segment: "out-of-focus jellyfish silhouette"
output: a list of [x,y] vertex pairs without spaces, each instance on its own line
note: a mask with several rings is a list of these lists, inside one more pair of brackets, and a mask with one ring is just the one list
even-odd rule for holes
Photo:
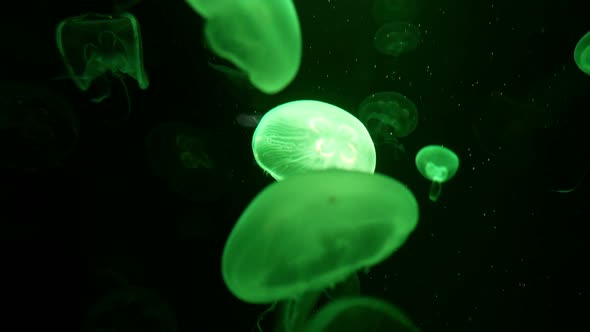
[[59,23],[56,30],[56,38],[57,46],[62,58],[69,76],[81,91],[87,91],[95,82],[98,96],[92,99],[93,102],[100,103],[111,95],[110,77],[115,77],[121,84],[128,103],[127,117],[131,108],[128,90],[124,80],[124,74],[131,76],[137,81],[141,89],[147,89],[149,82],[143,63],[143,53],[139,23],[133,15],[126,13],[115,15],[90,14],[67,18]]
[[373,173],[376,165],[376,154],[373,142],[364,125],[355,117],[341,108],[324,102],[309,100],[301,100],[286,103],[278,106],[267,112],[262,118],[253,135],[252,142],[252,148],[255,159],[259,166],[277,180],[281,180],[287,177],[311,171],[335,168]]
[[579,69],[590,76],[590,32],[587,32],[578,42],[575,47],[574,52],[574,60]]
[[457,155],[449,149],[439,145],[429,145],[420,149],[415,158],[416,167],[423,176],[432,182],[429,194],[430,201],[437,201],[440,195],[442,188],[442,183],[447,182],[455,176],[459,166],[459,159]]
[[406,22],[392,22],[384,25],[377,30],[374,37],[374,44],[377,50],[383,54],[397,57],[413,50],[417,47],[420,41],[420,30],[414,24]]
[[324,289],[329,288],[343,281],[357,271],[371,267],[385,260],[404,244],[417,225],[419,210],[415,197],[407,187],[394,179],[383,175],[341,170],[324,170],[289,177],[282,181],[273,183],[258,194],[245,209],[229,235],[222,254],[222,277],[230,292],[244,302],[261,304],[282,302],[282,310],[279,322],[283,331],[299,331]]
[[176,331],[177,327],[176,315],[167,302],[154,291],[139,287],[133,286],[126,286],[115,290],[98,299],[98,301],[90,307],[84,318],[82,331],[87,332],[110,331],[143,331],[172,332]]
[[263,115],[261,114],[251,114],[241,113],[236,116],[236,123],[243,127],[250,128],[256,128],[260,122],[261,119]]
[[234,64],[240,69],[247,73],[252,84],[265,93],[272,94],[281,91],[295,78],[300,66],[302,50],[301,34],[298,16],[292,0],[254,0],[237,2],[233,0],[187,0],[188,4],[206,20],[204,32],[208,45],[216,54]]
[[[180,123],[165,123],[157,126],[148,134],[146,141],[147,158],[154,174],[163,180],[170,190],[179,194],[187,199],[200,202],[216,201],[226,189],[228,179],[225,171],[224,158],[223,144],[217,140],[205,130],[195,128],[189,125]],[[206,143],[215,141],[219,150],[209,149]]]
[[372,15],[376,23],[380,24],[384,24],[389,22],[402,20],[407,21],[411,20],[416,17],[421,7],[421,0],[373,0]]
[[360,120],[366,127],[372,137],[374,142],[378,143],[392,145],[395,159],[401,159],[405,154],[405,149],[398,139],[409,135],[416,129],[418,122],[418,113],[415,105],[408,97],[396,92],[389,91],[371,94],[360,103],[358,112],[358,116]]
[[35,171],[61,166],[74,149],[78,140],[79,128],[79,123],[68,102],[58,94],[46,87],[26,82],[12,81],[0,81],[0,149],[2,153],[0,160],[0,168],[5,169]]
[[418,332],[420,330],[406,314],[391,304],[379,299],[371,297],[350,297],[340,299],[328,304],[324,307],[314,316],[310,320],[305,329],[306,332],[335,332],[360,331],[383,332]]

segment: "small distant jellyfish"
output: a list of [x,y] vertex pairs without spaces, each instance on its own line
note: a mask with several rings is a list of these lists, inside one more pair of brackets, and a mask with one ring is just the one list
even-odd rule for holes
[[137,81],[141,89],[147,89],[149,85],[149,80],[144,68],[141,35],[138,20],[132,15],[128,13],[109,15],[91,13],[68,18],[59,23],[56,30],[56,37],[57,47],[69,76],[81,91],[87,91],[92,85],[96,88],[98,96],[90,100],[99,103],[111,96],[110,78],[114,77],[120,82],[127,101],[128,107],[124,118],[128,117],[131,111],[130,99],[127,86],[124,80],[126,74]]
[[277,180],[281,180],[287,177],[315,170],[336,169],[352,170],[368,173],[373,173],[376,165],[376,154],[374,144],[365,126],[356,118],[345,110],[330,104],[319,101],[309,100],[300,100],[286,103],[278,106],[267,112],[260,121],[254,132],[252,140],[252,148],[255,159],[259,166]]
[[0,81],[0,149],[2,153],[0,160],[0,169],[33,172],[63,166],[66,160],[74,150],[78,142],[79,130],[79,122],[68,101],[58,94],[45,86],[19,81]]
[[[182,197],[192,201],[205,202],[217,200],[227,188],[228,180],[225,159],[227,149],[223,140],[217,139],[206,130],[193,127],[187,124],[170,122],[161,124],[152,129],[146,139],[146,148],[147,158],[154,174],[163,181],[170,191],[178,194]],[[216,149],[208,149],[207,142],[217,142],[215,145]]]
[[454,177],[459,167],[459,157],[451,150],[439,145],[430,145],[422,148],[417,154],[415,160],[416,166],[419,171],[424,177],[432,182],[429,194],[430,201],[436,202],[441,194],[442,187],[442,183],[448,181]]
[[576,64],[580,70],[589,75],[590,75],[590,32],[587,32],[578,42],[574,50],[574,59]]
[[397,57],[413,50],[418,46],[420,39],[420,30],[414,24],[405,22],[393,22],[384,25],[376,31],[374,38],[374,44],[377,50],[383,54]]
[[416,129],[418,122],[418,114],[416,106],[409,98],[399,93],[390,91],[371,94],[360,103],[358,114],[360,120],[366,127],[375,142],[393,145],[396,159],[399,159],[403,154],[405,150],[398,139],[408,136]]

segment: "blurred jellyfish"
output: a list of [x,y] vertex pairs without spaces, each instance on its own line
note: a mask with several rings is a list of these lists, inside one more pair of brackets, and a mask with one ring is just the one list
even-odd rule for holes
[[262,117],[262,115],[260,114],[251,114],[241,113],[236,116],[236,121],[240,126],[248,128],[256,128]]
[[358,116],[360,120],[366,127],[375,142],[381,144],[392,145],[395,159],[401,159],[405,154],[405,149],[398,139],[408,136],[414,131],[417,126],[418,120],[418,115],[416,106],[410,99],[399,93],[391,91],[372,94],[363,100],[359,106]]
[[0,148],[2,152],[2,158],[0,158],[0,168],[33,171],[61,166],[74,149],[78,139],[79,123],[68,102],[53,91],[45,87],[26,82],[8,81],[0,81]]
[[[169,189],[187,199],[194,201],[214,201],[218,199],[227,187],[226,165],[225,161],[226,155],[226,149],[223,140],[217,139],[204,129],[198,129],[184,123],[165,123],[157,126],[150,132],[146,140],[147,157],[153,173],[165,183]],[[217,142],[215,146],[217,150],[209,148],[207,142]]]
[[405,22],[393,22],[391,23],[387,23],[377,30],[374,37],[374,45],[378,51],[386,55],[390,55],[396,57],[413,50],[417,47],[420,41],[420,30],[414,24]]

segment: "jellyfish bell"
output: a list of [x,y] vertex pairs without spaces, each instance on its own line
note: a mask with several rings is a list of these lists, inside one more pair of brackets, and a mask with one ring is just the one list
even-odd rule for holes
[[[262,304],[287,300],[286,322],[300,321],[312,307],[322,290],[330,287],[344,280],[356,271],[374,266],[390,256],[403,245],[416,226],[418,219],[418,205],[411,191],[401,183],[384,175],[338,170],[324,170],[298,175],[270,185],[257,195],[244,211],[230,233],[223,250],[221,263],[222,277],[229,291],[243,302]],[[294,311],[301,313],[293,318]]]
[[252,148],[255,159],[259,166],[277,180],[281,180],[287,177],[315,170],[320,170],[333,168],[373,173],[376,165],[376,153],[372,139],[363,124],[351,114],[340,108],[324,102],[312,100],[297,100],[280,105],[265,113],[254,132],[252,140]]

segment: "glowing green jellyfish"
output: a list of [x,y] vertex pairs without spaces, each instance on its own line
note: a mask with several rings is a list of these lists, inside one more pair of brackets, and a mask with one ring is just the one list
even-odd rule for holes
[[[141,38],[139,23],[133,15],[126,13],[115,15],[105,15],[92,13],[68,18],[59,23],[56,30],[56,36],[57,46],[69,75],[79,89],[83,91],[87,90],[95,80],[109,74],[122,78],[122,74],[126,74],[134,78],[138,82],[140,89],[147,89],[149,81],[143,65],[143,58]],[[100,101],[108,96],[111,91],[107,90],[105,95],[95,101]]]
[[426,178],[432,181],[429,197],[432,201],[437,201],[441,192],[443,183],[453,178],[457,171],[459,166],[459,158],[454,152],[440,145],[430,145],[422,148],[417,154],[415,160],[416,165],[420,173]]
[[379,299],[371,297],[349,297],[340,299],[325,306],[314,316],[310,320],[305,328],[305,332],[356,332],[360,331],[383,332],[417,332],[421,330],[411,321],[411,319],[400,310],[391,304]]
[[285,88],[294,78],[298,72],[301,60],[302,47],[301,34],[298,17],[292,0],[187,0],[190,6],[206,19],[204,33],[210,48],[221,57],[228,60],[247,73],[252,84],[262,91],[269,94],[276,93]]
[[47,87],[29,82],[19,81],[0,81],[0,149],[2,153],[0,160],[0,170],[8,170],[32,172],[62,166],[75,148],[78,140],[79,132],[79,122],[69,103],[61,96]]
[[376,165],[376,154],[374,145],[369,133],[361,122],[351,114],[342,109],[330,104],[318,101],[308,100],[287,102],[274,108],[263,116],[253,134],[252,147],[255,159],[259,166],[277,180],[281,180],[286,177],[315,170],[320,170],[333,168],[373,173]]
[[388,258],[404,243],[415,228],[418,220],[418,205],[412,193],[405,185],[384,175],[338,170],[325,170],[298,175],[270,185],[255,197],[242,214],[229,235],[223,251],[221,265],[223,280],[231,293],[244,302],[261,304],[283,302],[284,308],[281,323],[287,332],[298,330],[298,326],[303,323],[322,291],[344,280],[356,271],[373,266]]
[[[213,201],[219,198],[226,188],[227,182],[226,170],[224,166],[223,142],[218,140],[205,130],[195,128],[189,125],[180,123],[164,123],[155,127],[148,135],[146,141],[146,150],[149,163],[154,174],[164,182],[168,189],[191,201]],[[220,151],[207,149],[206,142],[218,141]]]
[[421,0],[373,0],[372,15],[376,23],[383,24],[394,21],[402,20],[407,21],[413,19],[418,13],[421,6]]
[[414,25],[410,23],[400,22],[392,22],[384,25],[378,29],[374,37],[374,45],[378,51],[386,55],[399,56],[404,53],[414,50],[418,46],[420,39],[420,30]]
[[580,70],[589,75],[590,75],[590,32],[587,32],[578,42],[574,50],[574,59],[576,64]]
[[416,106],[408,97],[396,92],[389,91],[371,94],[360,103],[358,111],[358,116],[360,120],[366,127],[372,137],[374,142],[386,144],[393,146],[396,159],[399,159],[404,153],[405,149],[398,139],[408,136],[416,129],[418,122],[418,114]]

